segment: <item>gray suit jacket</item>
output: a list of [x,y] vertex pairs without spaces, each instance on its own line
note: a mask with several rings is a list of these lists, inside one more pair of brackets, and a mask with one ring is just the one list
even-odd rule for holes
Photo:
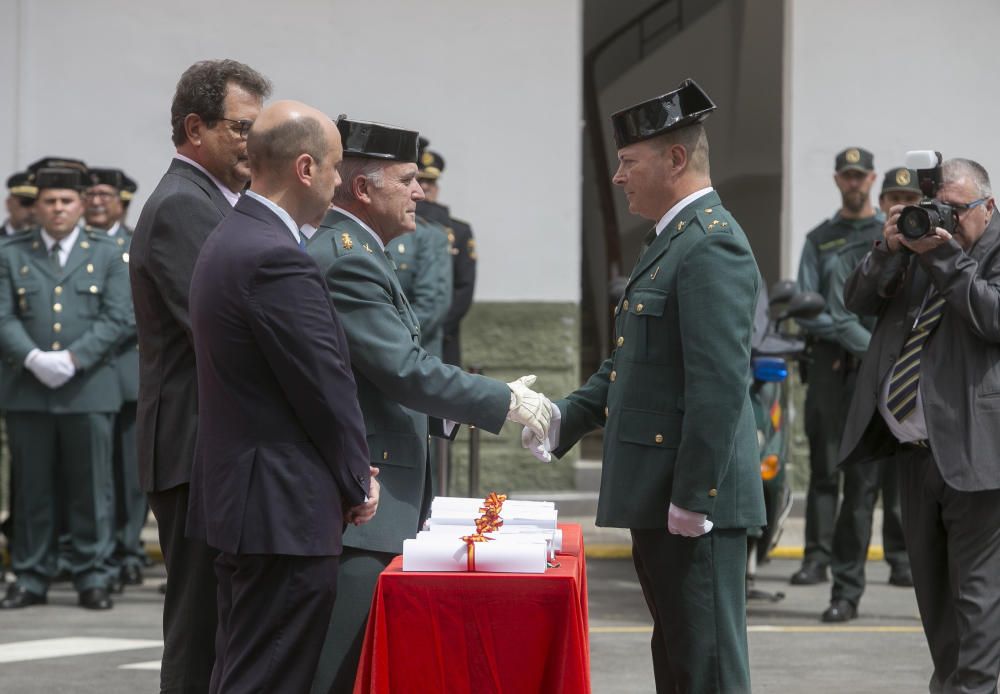
[[232,209],[224,195],[203,172],[175,158],[142,210],[131,242],[129,267],[138,340],[140,381],[137,405],[137,447],[141,485],[144,491],[162,491],[189,482],[194,451],[197,419],[197,380],[188,306],[190,280],[200,248],[210,233]]
[[896,442],[877,410],[880,387],[896,360],[915,320],[929,282],[943,295],[947,302],[941,321],[925,344],[921,357],[919,385],[931,449],[943,479],[957,491],[978,491],[1000,488],[1000,290],[1000,214],[994,214],[990,225],[967,255],[954,240],[922,255],[890,254],[879,244],[868,254],[849,279],[845,288],[846,307],[859,314],[879,316],[869,348],[861,367],[841,448],[841,457],[845,463],[873,460],[893,452]]

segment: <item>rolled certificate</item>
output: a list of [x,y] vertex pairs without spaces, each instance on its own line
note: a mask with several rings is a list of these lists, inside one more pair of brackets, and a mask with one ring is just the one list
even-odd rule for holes
[[404,540],[403,557],[403,571],[465,572],[472,570],[479,572],[525,573],[545,573],[547,552],[545,541],[525,542],[503,541],[490,541],[467,543],[460,538],[438,538],[425,535],[417,539]]
[[[499,515],[505,526],[522,525],[536,526],[549,530],[555,530],[557,525],[558,513],[555,509],[539,508],[509,507],[505,503]],[[467,525],[473,522],[482,514],[476,509],[457,507],[440,507],[432,510],[428,525],[442,524],[455,525]]]
[[[542,539],[550,545],[549,550],[562,551],[562,530],[558,528],[554,530],[532,525],[505,525],[489,535],[495,539],[524,538],[528,540],[535,539]],[[418,537],[425,534],[435,537],[446,536],[450,537],[470,535],[476,532],[475,526],[469,522],[461,525],[430,522],[426,529],[418,533]]]

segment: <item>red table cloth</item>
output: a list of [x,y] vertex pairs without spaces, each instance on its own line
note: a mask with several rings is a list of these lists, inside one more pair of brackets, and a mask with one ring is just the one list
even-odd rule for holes
[[560,565],[541,574],[402,572],[402,557],[396,557],[379,578],[374,594],[354,694],[416,694],[420,693],[477,694],[586,693],[590,692],[587,599],[582,537],[579,525],[565,524],[563,528],[563,551],[556,557]]

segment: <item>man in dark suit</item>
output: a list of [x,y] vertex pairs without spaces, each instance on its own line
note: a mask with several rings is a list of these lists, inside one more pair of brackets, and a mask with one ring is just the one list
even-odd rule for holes
[[369,455],[346,340],[316,264],[301,247],[300,225],[320,223],[340,180],[337,169],[343,153],[337,129],[325,114],[297,102],[280,101],[263,110],[250,133],[248,148],[253,176],[252,186],[204,244],[192,276],[190,310],[199,385],[198,435],[191,484],[188,532],[221,552],[215,564],[219,585],[219,622],[211,692],[307,692],[311,684],[334,602],[343,523],[349,518],[360,524],[374,516],[379,483],[370,481]]
[[[652,649],[656,690],[662,693],[750,692],[745,603],[747,528],[765,523],[755,422],[750,400],[750,340],[760,276],[746,236],[710,184],[707,138],[701,122],[716,106],[692,80],[686,80],[679,89],[612,115],[620,165],[612,180],[624,188],[630,211],[656,223],[644,252],[632,272],[616,311],[614,353],[580,389],[558,402],[546,446],[561,457],[587,432],[604,426],[604,453],[597,525],[630,528],[637,576],[654,622]],[[547,457],[542,445],[525,432],[521,440],[539,457]]]
[[841,448],[843,464],[870,464],[892,455],[898,466],[903,527],[919,610],[935,668],[929,685],[932,692],[996,692],[1000,664],[1000,407],[1000,223],[986,170],[966,158],[944,161],[936,199],[951,206],[952,233],[936,227],[920,238],[903,237],[897,225],[902,207],[893,207],[879,240],[850,277],[845,288],[845,306],[859,315],[879,316],[860,372]]
[[161,672],[162,692],[203,692],[208,690],[214,656],[216,585],[213,564],[215,554],[204,543],[183,537],[197,420],[195,357],[189,330],[188,293],[192,269],[204,239],[231,209],[250,177],[246,153],[246,135],[270,90],[270,83],[256,71],[233,60],[197,62],[180,77],[170,113],[177,155],[142,210],[133,236],[129,263],[139,348],[140,383],[137,406],[137,447],[140,482],[156,519],[167,568],[169,586],[164,605],[164,648]]
[[[334,207],[326,216],[307,247],[323,273],[330,296],[345,327],[373,464],[379,467],[383,495],[378,515],[372,523],[346,531],[338,578],[338,598],[312,692],[352,692],[365,625],[377,576],[395,555],[402,553],[403,540],[414,537],[428,512],[432,494],[427,456],[428,416],[471,424],[497,434],[506,419],[523,423],[542,434],[548,429],[549,401],[528,388],[535,377],[525,377],[510,384],[467,373],[428,354],[421,345],[421,328],[396,275],[390,242],[415,226],[415,202],[423,197],[416,179],[417,132],[342,118],[338,122],[346,153],[341,168],[343,183],[337,190]],[[437,420],[434,433],[455,435],[456,427],[446,432]]]

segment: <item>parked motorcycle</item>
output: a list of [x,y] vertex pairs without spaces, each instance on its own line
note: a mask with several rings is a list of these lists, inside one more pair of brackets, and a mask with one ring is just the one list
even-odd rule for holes
[[766,509],[766,525],[760,528],[752,528],[748,534],[747,599],[782,600],[783,593],[770,593],[755,589],[753,583],[757,565],[768,561],[770,552],[776,547],[781,536],[783,525],[792,508],[792,495],[787,470],[790,430],[787,381],[790,360],[802,360],[806,345],[802,338],[783,331],[782,327],[789,319],[814,317],[823,311],[825,302],[821,295],[811,292],[799,292],[794,281],[784,280],[772,286],[770,292],[762,291],[758,301],[751,355],[753,378],[751,397],[757,428],[761,462],[760,466]]

